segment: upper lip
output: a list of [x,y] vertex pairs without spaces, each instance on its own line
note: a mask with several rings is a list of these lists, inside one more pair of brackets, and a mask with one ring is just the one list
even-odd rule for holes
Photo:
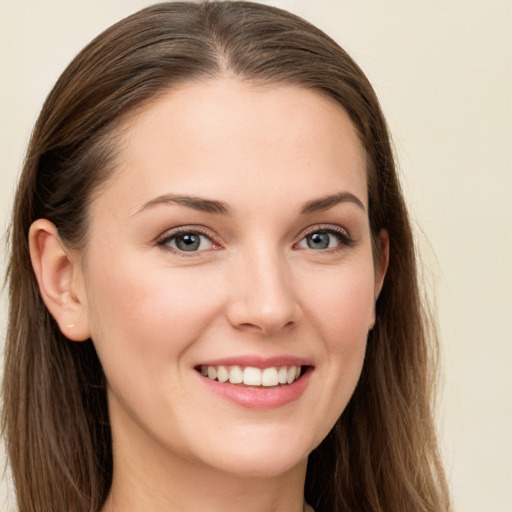
[[305,358],[287,355],[282,355],[267,357],[255,355],[248,355],[244,356],[238,356],[219,358],[200,362],[197,366],[238,366],[247,367],[264,368],[286,366],[312,366],[312,362]]

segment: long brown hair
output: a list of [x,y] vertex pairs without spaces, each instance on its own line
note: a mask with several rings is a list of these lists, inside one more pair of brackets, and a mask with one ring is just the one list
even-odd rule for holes
[[349,114],[367,154],[370,225],[375,238],[383,227],[390,233],[390,260],[386,280],[377,304],[377,323],[370,335],[363,372],[352,399],[326,439],[309,457],[305,496],[318,512],[439,512],[449,510],[447,486],[438,454],[431,409],[436,341],[430,330],[420,296],[412,234],[396,173],[388,131],[376,95],[362,71],[334,41],[306,21],[277,8],[244,2],[159,3],[118,22],[90,43],[65,70],[46,101],[33,132],[17,193],[10,235],[11,257],[8,269],[10,307],[3,388],[3,428],[20,511],[97,512],[103,505],[110,488],[113,468],[111,442],[103,371],[91,340],[75,344],[63,336],[42,301],[30,262],[27,238],[30,225],[37,218],[47,218],[56,225],[63,241],[76,249],[87,243],[88,203],[114,170],[118,147],[116,137],[128,116],[168,88],[203,77],[232,75],[241,80],[295,84],[330,96]]

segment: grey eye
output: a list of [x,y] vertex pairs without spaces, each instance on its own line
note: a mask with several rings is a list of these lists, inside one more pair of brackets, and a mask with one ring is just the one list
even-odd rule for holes
[[320,229],[319,230],[310,232],[298,243],[298,247],[305,249],[320,251],[340,247],[344,245],[350,245],[351,241],[347,236],[334,230]]
[[335,237],[331,234],[326,232],[317,232],[309,234],[305,237],[308,248],[313,249],[320,250],[324,249],[329,248],[331,243],[331,239],[335,239],[333,240],[336,241]]
[[201,243],[200,235],[189,233],[191,234],[186,234],[175,237],[175,244],[178,249],[184,251],[196,251],[199,247]]
[[191,232],[185,232],[170,236],[162,242],[162,245],[166,245],[178,251],[185,252],[193,252],[211,249],[213,245],[212,241],[206,236],[199,233]]

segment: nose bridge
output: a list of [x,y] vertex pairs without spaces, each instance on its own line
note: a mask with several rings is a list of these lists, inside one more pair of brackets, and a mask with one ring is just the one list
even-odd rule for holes
[[294,324],[300,319],[300,309],[295,292],[290,268],[282,252],[278,247],[264,241],[260,241],[240,253],[236,262],[236,269],[232,285],[230,312],[230,322],[238,328],[256,329],[265,333],[270,333]]

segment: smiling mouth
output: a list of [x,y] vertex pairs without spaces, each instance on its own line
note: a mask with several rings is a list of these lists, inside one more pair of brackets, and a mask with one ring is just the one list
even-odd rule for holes
[[211,380],[222,383],[241,384],[246,386],[265,387],[273,387],[286,385],[290,385],[299,379],[307,370],[309,366],[287,365],[277,366],[262,368],[234,365],[230,366],[220,365],[202,365],[196,368],[203,376]]

